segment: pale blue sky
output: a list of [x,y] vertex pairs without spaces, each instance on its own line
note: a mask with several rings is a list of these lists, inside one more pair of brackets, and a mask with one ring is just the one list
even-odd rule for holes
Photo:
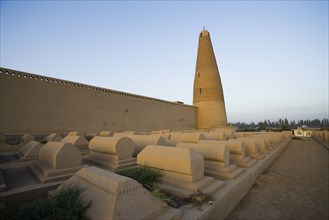
[[179,100],[192,105],[192,94],[199,33],[204,25],[210,33],[221,76],[229,121],[257,122],[266,119],[275,120],[286,117],[290,120],[322,118],[328,117],[328,1],[182,1],[178,2],[170,1],[123,1],[1,1],[1,31],[0,66],[14,69],[93,85],[173,101]]

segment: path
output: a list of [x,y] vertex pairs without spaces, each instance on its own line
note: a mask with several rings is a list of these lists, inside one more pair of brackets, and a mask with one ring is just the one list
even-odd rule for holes
[[308,220],[329,220],[328,192],[329,158],[329,150],[314,140],[309,141],[293,140],[282,153],[264,173],[258,177],[254,185],[245,197],[235,208],[225,220],[285,220],[289,219]]

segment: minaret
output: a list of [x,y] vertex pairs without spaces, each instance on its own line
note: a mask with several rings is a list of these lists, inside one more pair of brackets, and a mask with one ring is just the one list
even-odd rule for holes
[[200,34],[199,41],[197,59],[194,83],[193,100],[193,105],[198,107],[198,129],[207,129],[218,128],[227,126],[227,118],[226,114],[224,97],[223,92],[221,81],[218,69],[215,56],[212,45],[209,32],[207,30],[203,30]]

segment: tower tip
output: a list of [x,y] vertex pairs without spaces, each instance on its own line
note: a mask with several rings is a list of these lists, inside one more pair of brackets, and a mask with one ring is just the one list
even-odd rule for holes
[[208,32],[209,33],[207,29],[206,29],[204,25],[202,28],[201,34],[203,32]]
[[205,36],[209,36],[209,34],[208,30],[204,29],[206,28],[204,26],[203,29],[200,33],[200,37]]

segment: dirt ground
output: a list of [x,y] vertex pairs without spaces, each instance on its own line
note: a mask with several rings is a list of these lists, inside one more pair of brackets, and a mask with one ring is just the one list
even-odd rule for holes
[[329,213],[328,199],[329,195],[328,190],[329,162],[329,150],[314,140],[307,141],[297,140],[293,140],[282,153],[264,173],[258,177],[254,185],[243,200],[239,203],[225,220],[255,220],[259,219],[268,220],[272,219],[277,220],[295,219],[302,220],[329,220]]

